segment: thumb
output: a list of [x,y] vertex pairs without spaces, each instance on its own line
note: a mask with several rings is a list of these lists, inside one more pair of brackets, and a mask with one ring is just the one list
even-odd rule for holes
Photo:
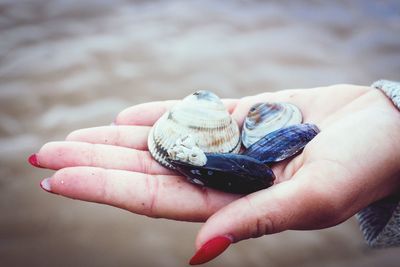
[[273,186],[269,188],[243,197],[231,203],[211,216],[203,226],[198,235],[196,242],[196,247],[200,248],[192,258],[189,264],[199,264],[204,263],[214,258],[220,254],[232,243],[245,239],[259,237],[263,235],[275,233],[290,229],[317,229],[335,225],[341,221],[340,216],[337,216],[339,208],[335,206],[335,201],[331,194],[327,193],[326,185],[318,185],[318,174],[310,164],[310,167],[303,166],[292,179]]

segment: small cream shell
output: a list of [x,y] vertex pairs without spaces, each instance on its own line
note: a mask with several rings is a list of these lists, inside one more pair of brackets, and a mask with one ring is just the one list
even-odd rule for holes
[[163,115],[154,125],[149,133],[148,144],[148,148],[153,158],[164,166],[170,168],[174,168],[167,162],[168,154],[168,150],[172,148],[176,143],[178,139],[182,139],[186,136],[191,136],[201,150],[207,153],[237,153],[240,149],[240,134],[238,125],[232,118],[220,99],[214,93],[207,91],[200,91],[188,96],[178,103]]
[[167,151],[170,159],[179,161],[191,164],[197,166],[204,166],[207,162],[207,158],[204,152],[198,147],[196,143],[190,135],[186,136],[181,139],[178,139],[176,143],[172,148]]

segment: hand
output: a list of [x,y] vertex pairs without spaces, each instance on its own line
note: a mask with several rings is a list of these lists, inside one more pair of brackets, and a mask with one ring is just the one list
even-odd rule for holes
[[366,87],[347,85],[339,85],[330,87],[296,90],[289,90],[243,98],[239,100],[225,100],[226,106],[241,126],[251,105],[263,101],[282,101],[294,103],[302,110],[304,121],[317,124],[321,131],[298,156],[275,165],[273,170],[277,178],[274,186],[243,197],[196,186],[186,182],[184,178],[164,168],[152,159],[147,149],[147,136],[151,126],[175,101],[146,103],[126,109],[116,117],[116,125],[77,130],[69,135],[65,141],[45,144],[31,161],[41,167],[58,170],[52,177],[41,181],[44,189],[67,197],[111,205],[148,216],[190,221],[206,221],[198,235],[196,245],[200,249],[192,260],[194,264],[204,262],[221,253],[230,243],[253,237],[257,237],[290,229],[318,229],[333,226],[344,221],[369,204],[399,190],[400,132],[400,113],[380,91]]

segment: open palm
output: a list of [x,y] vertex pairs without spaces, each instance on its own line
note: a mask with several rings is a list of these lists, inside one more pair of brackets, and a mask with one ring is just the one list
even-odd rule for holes
[[245,196],[235,195],[197,186],[187,182],[185,178],[170,170],[166,169],[153,160],[147,149],[147,136],[152,125],[175,101],[154,102],[138,105],[122,111],[116,118],[115,125],[77,130],[68,135],[66,141],[46,143],[36,155],[38,165],[42,167],[57,170],[52,177],[43,181],[42,186],[49,191],[68,197],[112,205],[143,215],[189,221],[207,221],[197,238],[197,247],[214,236],[229,235],[235,241],[290,229],[316,229],[332,226],[345,220],[370,203],[397,191],[400,181],[395,177],[399,172],[400,144],[400,115],[382,93],[367,87],[347,85],[329,87],[281,91],[276,93],[268,93],[236,100],[232,99],[223,100],[228,109],[241,126],[251,105],[261,101],[294,103],[301,109],[305,121],[317,124],[321,131],[298,156],[275,165],[273,169],[277,178],[275,186]]

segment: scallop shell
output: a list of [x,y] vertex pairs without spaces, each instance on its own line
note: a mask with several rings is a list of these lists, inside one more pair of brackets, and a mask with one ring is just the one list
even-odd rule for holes
[[237,153],[240,148],[240,135],[239,128],[235,120],[234,121],[218,96],[211,92],[207,91],[198,91],[186,97],[167,112],[156,122],[149,133],[148,144],[148,148],[154,159],[164,166],[173,169],[175,168],[167,161],[168,157],[168,151],[175,145],[177,140],[189,135],[203,152],[218,153]]
[[259,103],[252,106],[246,118],[243,126],[242,135],[242,140],[244,147],[249,148],[253,144],[269,133],[288,126],[298,124],[302,122],[302,115],[298,107],[292,104],[283,102],[281,103]]

